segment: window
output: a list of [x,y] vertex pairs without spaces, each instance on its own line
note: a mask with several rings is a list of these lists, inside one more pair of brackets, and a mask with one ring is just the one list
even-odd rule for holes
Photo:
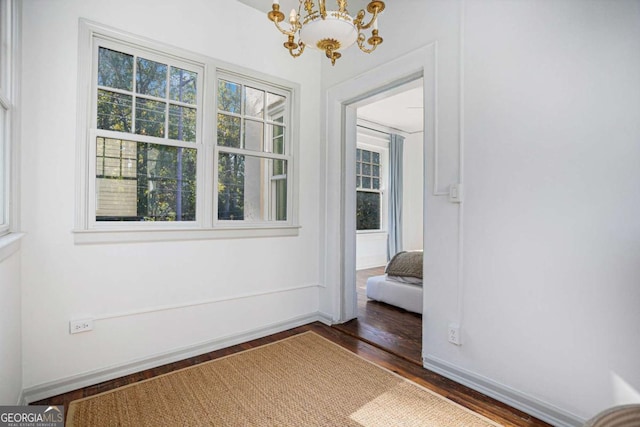
[[286,127],[287,108],[286,95],[272,87],[263,86],[254,82],[226,76],[218,79],[217,163],[218,177],[217,217],[221,221],[241,221],[250,222],[287,221],[287,183],[289,155]]
[[12,122],[12,112],[14,100],[12,91],[15,76],[13,72],[14,50],[13,30],[14,26],[14,2],[6,0],[0,0],[0,235],[8,233],[10,229],[10,219],[9,215],[11,158]]
[[357,191],[356,208],[356,230],[379,230],[383,227],[381,225],[382,209],[382,196],[381,187],[382,179],[381,152],[358,148],[356,154],[356,187]]
[[203,68],[171,58],[122,46],[116,46],[111,42],[99,40],[96,44],[97,65],[94,77],[95,121],[95,134],[91,141],[95,164],[95,222],[132,221],[149,222],[192,221],[196,220],[197,157],[202,149],[200,115],[202,101],[201,94]]
[[[215,237],[215,230],[236,231],[249,237],[253,229],[296,229],[293,173],[295,146],[291,122],[295,85],[255,73],[221,68],[214,60],[151,42],[144,42],[82,20],[80,37],[91,37],[91,62],[88,53],[80,54],[92,64],[88,74],[90,91],[90,114],[86,119],[89,140],[80,137],[80,150],[86,152],[86,176],[78,191],[78,232],[156,230],[198,230],[207,232],[196,237]],[[256,235],[292,235],[292,231],[272,231]]]

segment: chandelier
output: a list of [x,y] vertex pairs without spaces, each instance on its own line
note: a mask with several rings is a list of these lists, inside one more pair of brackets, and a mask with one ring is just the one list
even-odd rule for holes
[[[338,10],[326,10],[325,0],[318,0],[317,9],[314,0],[299,0],[298,10],[292,9],[289,16],[289,29],[283,28],[280,24],[286,17],[280,10],[279,0],[273,0],[272,9],[267,16],[275,25],[280,32],[287,36],[287,40],[283,45],[294,58],[302,54],[306,46],[324,51],[326,55],[334,66],[336,60],[342,56],[339,51],[347,48],[357,42],[359,48],[366,53],[371,53],[383,40],[378,34],[377,16],[385,9],[385,3],[380,0],[371,0],[366,9],[372,16],[368,23],[364,23],[366,12],[361,9],[354,18],[350,16],[347,10],[347,0],[337,0]],[[372,33],[368,40],[362,31],[372,28]],[[303,5],[307,15],[302,18]]]

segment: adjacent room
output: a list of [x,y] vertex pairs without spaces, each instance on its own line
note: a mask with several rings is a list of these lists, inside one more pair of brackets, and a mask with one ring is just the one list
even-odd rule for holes
[[[45,410],[70,425],[140,425],[153,412],[176,424],[183,413],[202,423],[301,425],[396,425],[407,415],[416,426],[439,420],[445,425],[580,426],[608,409],[640,404],[640,91],[640,0],[426,0],[422,1],[338,0],[0,0],[0,405]],[[409,276],[385,273],[398,252],[413,255]]]
[[423,97],[424,87],[422,78],[403,83],[368,98],[358,103],[357,114],[355,175],[356,257],[355,262],[358,317],[337,327],[421,364],[422,328],[423,220],[424,164]]

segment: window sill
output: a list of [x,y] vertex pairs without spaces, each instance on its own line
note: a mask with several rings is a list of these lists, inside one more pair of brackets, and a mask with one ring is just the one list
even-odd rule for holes
[[20,240],[24,237],[24,233],[10,233],[6,235],[0,236],[0,262],[5,260],[19,250],[20,246]]
[[300,226],[257,227],[256,228],[227,228],[205,229],[188,229],[146,230],[142,229],[136,230],[115,230],[111,229],[99,230],[74,230],[74,242],[79,245],[86,244],[122,243],[151,242],[224,239],[274,237],[289,237],[298,235]]
[[374,235],[379,234],[381,235],[386,234],[384,235],[388,234],[386,230],[357,230],[356,233],[360,235]]

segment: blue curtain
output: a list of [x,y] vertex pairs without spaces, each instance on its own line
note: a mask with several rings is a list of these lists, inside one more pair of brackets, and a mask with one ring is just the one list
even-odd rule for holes
[[389,189],[388,200],[389,204],[387,257],[389,261],[394,255],[402,250],[402,216],[403,194],[403,149],[404,137],[395,134],[391,134],[389,148]]

